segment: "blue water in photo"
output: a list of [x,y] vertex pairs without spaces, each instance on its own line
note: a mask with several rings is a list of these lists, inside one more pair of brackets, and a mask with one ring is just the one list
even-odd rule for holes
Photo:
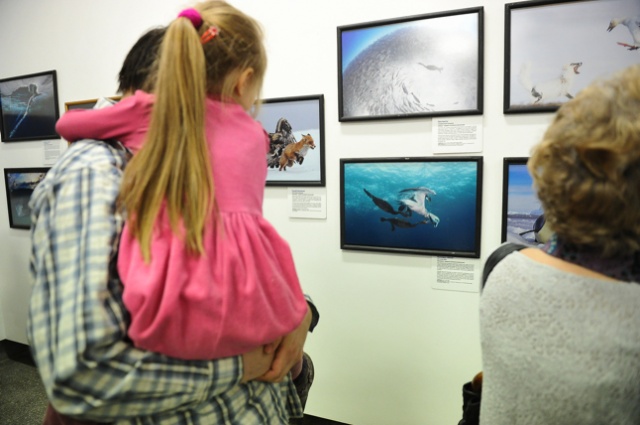
[[[343,244],[355,249],[359,247],[412,251],[419,253],[437,253],[443,255],[476,252],[476,231],[479,224],[477,216],[477,163],[473,161],[437,162],[344,163],[344,191]],[[427,190],[428,198],[422,197],[427,212],[434,215],[435,219],[430,220],[413,210],[409,217],[407,203],[414,203],[421,200],[419,192]],[[364,190],[379,199],[379,206]]]

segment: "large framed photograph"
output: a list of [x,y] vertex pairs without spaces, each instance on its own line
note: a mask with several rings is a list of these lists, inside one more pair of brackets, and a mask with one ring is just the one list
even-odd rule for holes
[[502,234],[501,241],[515,242],[531,246],[545,245],[552,233],[546,223],[541,204],[533,187],[533,180],[527,168],[528,157],[510,157],[503,160],[503,190],[502,213]]
[[36,140],[59,139],[60,137],[55,131],[55,124],[59,116],[56,71],[47,71],[39,73],[3,79],[0,79],[0,128],[3,142],[10,142]]
[[477,7],[451,11],[343,26],[338,27],[338,65],[339,121],[350,121],[481,114],[483,107],[483,7]]
[[29,229],[31,225],[31,211],[29,207],[29,201],[32,193],[35,188],[45,176],[50,168],[5,168],[4,173],[10,228]]
[[265,99],[260,106],[256,117],[270,137],[270,147],[266,159],[268,167],[266,186],[325,186],[324,95],[310,95],[306,96]]
[[640,62],[640,32],[639,28],[640,4],[639,0],[543,0],[505,4],[505,62],[504,85],[504,113],[552,112],[575,96],[578,92],[597,79],[609,77],[617,71]]
[[482,188],[482,157],[418,157],[410,158],[340,159],[341,201],[341,248],[349,250],[379,251],[414,254],[479,258],[480,252]]

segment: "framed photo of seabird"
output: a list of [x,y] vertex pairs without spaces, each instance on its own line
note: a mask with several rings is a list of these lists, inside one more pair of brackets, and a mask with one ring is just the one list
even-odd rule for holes
[[483,6],[465,9],[342,26],[337,27],[338,45],[338,71],[339,121],[379,120],[461,115],[481,115],[483,110]]
[[345,250],[378,251],[411,254],[480,258],[482,187],[482,156],[468,157],[441,157],[340,159],[341,205],[341,248]]
[[538,0],[505,4],[505,59],[504,88],[504,113],[552,112],[571,99],[581,90],[597,79],[609,77],[617,71],[640,62],[640,17],[640,2],[636,0]]
[[325,147],[324,124],[324,95],[310,95],[309,96],[289,97],[264,99],[257,111],[256,119],[261,123],[269,138],[269,150],[266,156],[267,166],[266,186],[325,186]]
[[29,205],[29,200],[36,186],[42,181],[49,169],[50,168],[4,168],[4,174],[10,227],[20,229],[29,229],[31,225],[31,211]]
[[55,131],[55,124],[59,116],[56,71],[47,71],[39,73],[9,78],[0,79],[0,128],[3,142],[10,142],[55,139],[61,138]]
[[509,157],[503,159],[503,189],[502,212],[502,242],[513,242],[533,246],[544,245],[551,235],[551,231],[547,225],[541,204],[533,187],[533,181],[527,167],[528,157]]

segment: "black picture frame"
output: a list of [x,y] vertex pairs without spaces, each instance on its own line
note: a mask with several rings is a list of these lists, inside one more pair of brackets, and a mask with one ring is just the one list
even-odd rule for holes
[[[636,0],[537,0],[505,4],[504,100],[503,109],[505,114],[553,112],[581,90],[597,79],[609,77],[617,71],[639,62],[638,51],[629,51],[623,44],[634,43],[632,36],[619,19],[628,16],[640,16],[640,3]],[[640,47],[640,39],[636,44]]]
[[258,109],[256,117],[270,137],[270,149],[267,155],[267,186],[325,186],[325,133],[324,110],[324,94],[264,99]]
[[543,245],[546,240],[542,240],[548,233],[542,231],[545,221],[543,210],[540,202],[533,187],[533,180],[527,168],[528,157],[505,157],[503,161],[502,221],[501,242],[513,242],[533,246]]
[[412,254],[480,258],[483,159],[479,156],[453,157],[373,158],[340,159],[341,239],[341,248],[345,250],[376,251]]
[[31,211],[29,207],[29,200],[34,189],[42,180],[50,168],[48,167],[37,167],[33,168],[4,168],[4,177],[7,200],[7,204],[9,219],[9,227],[19,229],[30,229],[31,223]]
[[338,26],[338,72],[339,122],[462,115],[480,115],[483,111],[483,72],[484,10],[482,6],[464,9],[342,26]]
[[55,124],[59,116],[57,85],[57,75],[55,70],[8,78],[0,79],[0,128],[3,142],[13,142],[37,140],[58,139],[61,137],[55,132]]

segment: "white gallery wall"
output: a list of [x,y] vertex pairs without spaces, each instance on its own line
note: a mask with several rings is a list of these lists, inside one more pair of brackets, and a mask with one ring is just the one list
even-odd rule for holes
[[[340,250],[339,158],[431,156],[431,122],[430,118],[350,123],[338,122],[337,63],[337,26],[479,6],[484,6],[484,112],[482,117],[484,141],[484,176],[481,259],[472,261],[479,265],[500,242],[503,157],[526,156],[551,120],[552,114],[503,115],[504,0],[441,0],[427,1],[343,0],[339,2],[282,0],[236,0],[231,3],[258,19],[266,30],[269,66],[263,92],[264,98],[325,94],[325,119],[327,220],[288,218],[287,187],[267,187],[264,213],[291,245],[303,287],[314,298],[322,316],[317,330],[309,336],[306,349],[315,361],[316,375],[307,406],[307,413],[355,425],[398,424],[456,424],[461,415],[461,386],[481,370],[478,324],[478,293],[436,290],[431,288],[434,257]],[[62,112],[65,102],[115,94],[117,73],[128,49],[146,29],[169,22],[188,2],[169,0],[19,0],[0,1],[0,79],[49,70],[57,70],[59,103]],[[4,180],[0,200],[0,338],[26,343],[25,327],[30,290],[28,274],[29,231],[9,229]],[[42,141],[0,144],[0,168],[44,166],[44,149]]]

